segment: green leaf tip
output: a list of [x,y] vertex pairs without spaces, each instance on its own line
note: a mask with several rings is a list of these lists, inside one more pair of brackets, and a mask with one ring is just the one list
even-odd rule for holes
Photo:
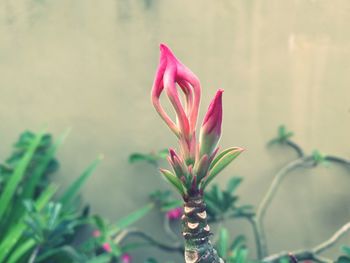
[[161,173],[167,181],[171,183],[178,191],[183,197],[185,194],[185,190],[183,185],[180,179],[178,178],[172,173],[169,170],[163,169],[161,167],[160,171]]
[[233,147],[226,150],[225,150],[217,156],[211,164],[208,176],[204,179],[202,186],[203,191],[207,185],[227,166],[245,150],[244,148],[238,147]]

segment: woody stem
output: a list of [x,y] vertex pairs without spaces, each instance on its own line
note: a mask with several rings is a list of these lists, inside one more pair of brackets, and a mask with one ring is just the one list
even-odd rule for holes
[[218,256],[217,252],[213,247],[209,239],[210,235],[211,235],[210,228],[207,222],[206,206],[203,200],[203,196],[199,194],[193,196],[189,196],[185,201],[184,206],[184,214],[182,218],[182,222],[183,236],[185,240],[185,259],[186,263],[223,263],[224,261]]

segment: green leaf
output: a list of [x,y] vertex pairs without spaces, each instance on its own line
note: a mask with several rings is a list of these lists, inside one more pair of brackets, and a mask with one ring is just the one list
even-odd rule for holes
[[[25,215],[23,215],[21,219],[10,229],[8,233],[5,237],[0,243],[0,251],[3,251],[0,254],[0,263],[2,263],[4,259],[8,256],[14,247],[22,236],[27,227],[24,221]],[[38,211],[42,210],[45,206],[50,200],[56,192],[58,188],[54,185],[50,185],[41,195],[35,203],[35,206]],[[15,255],[14,258],[20,258],[23,254],[27,252],[25,248],[29,249],[32,247],[28,245],[23,248],[14,251]]]
[[[63,246],[56,248],[51,249],[43,253],[37,258],[35,262],[51,262],[51,260],[55,262],[68,262],[81,263],[85,263],[86,261],[76,250],[76,249],[71,246],[67,245],[63,245]],[[50,259],[52,258],[53,256],[55,260]]]
[[340,249],[347,255],[350,256],[350,247],[348,246],[344,246]]
[[320,151],[316,150],[314,150],[312,154],[312,156],[313,160],[317,163],[316,164],[324,163],[325,161],[325,157]]
[[23,199],[32,197],[35,189],[44,173],[50,162],[54,157],[59,147],[64,141],[68,135],[70,131],[71,130],[67,130],[48,151],[48,152],[43,159],[35,169],[32,174],[30,179],[24,190]]
[[166,160],[169,155],[169,149],[163,149],[159,151],[158,154],[157,153],[159,159],[161,159]]
[[232,151],[233,150],[237,149],[237,147],[233,147],[229,148],[223,151],[212,161],[210,166],[209,169],[209,170],[212,169],[219,160],[228,153]]
[[88,260],[88,261],[85,262],[87,263],[107,263],[111,262],[111,256],[107,254],[106,256],[106,254],[102,254],[102,255],[96,257]]
[[168,170],[162,169],[160,169],[161,174],[163,175],[165,179],[171,183],[178,191],[182,196],[186,194],[185,193],[184,187],[180,179],[179,179],[173,174]]
[[232,250],[236,249],[245,245],[246,240],[245,236],[241,235],[240,235],[236,237],[232,243],[230,247],[230,250]]
[[280,263],[290,263],[290,258],[288,257],[284,257],[280,259],[279,262]]
[[124,229],[133,224],[142,218],[151,211],[154,206],[155,205],[151,203],[142,208],[137,210],[121,219],[116,222],[113,227],[109,231],[112,236],[121,230]]
[[59,201],[63,206],[64,207],[68,206],[71,202],[77,195],[80,191],[82,187],[87,180],[92,174],[96,168],[97,166],[103,158],[101,155],[100,157],[93,162],[73,183],[69,186],[63,194]]
[[229,240],[228,234],[228,230],[225,228],[221,228],[219,234],[219,239],[217,245],[218,252],[220,256],[221,257],[225,259],[227,255],[228,249],[228,238]]
[[8,180],[0,197],[0,218],[2,218],[7,208],[11,207],[10,202],[16,191],[18,185],[22,179],[29,164],[37,147],[38,147],[45,132],[41,132],[36,136],[34,140],[32,140],[30,145],[24,156],[21,159],[15,169],[13,173]]
[[206,189],[205,188],[218,174],[229,164],[237,157],[238,157],[243,150],[242,148],[234,147],[229,150],[230,151],[225,151],[226,153],[222,155],[221,154],[216,158],[219,158],[218,160],[216,159],[214,161],[215,163],[210,169],[208,177],[204,180],[203,184],[202,189]]
[[337,259],[336,263],[350,263],[350,258],[346,256],[341,256]]
[[243,248],[239,250],[238,250],[236,254],[236,263],[247,263],[248,251],[248,249],[247,248]]
[[231,194],[233,194],[237,187],[239,186],[243,179],[240,177],[234,177],[230,179],[227,186],[227,192]]
[[23,256],[34,247],[36,243],[35,240],[31,239],[30,239],[26,241],[25,242],[20,244],[13,252],[7,262],[10,263],[14,263],[19,262],[19,261],[21,258]]
[[152,164],[156,164],[156,160],[157,160],[154,154],[148,154],[138,153],[134,153],[129,156],[129,162],[132,163],[138,162],[140,161],[144,161],[148,162]]

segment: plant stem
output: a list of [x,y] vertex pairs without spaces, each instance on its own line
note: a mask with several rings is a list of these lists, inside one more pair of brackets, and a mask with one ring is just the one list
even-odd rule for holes
[[281,252],[267,257],[263,259],[263,263],[278,263],[282,258],[286,257],[290,254],[292,254],[296,259],[300,261],[305,260],[312,260],[316,262],[327,263],[331,263],[335,261],[319,256],[319,254],[320,254],[326,250],[334,246],[339,240],[342,237],[348,232],[350,231],[350,222],[349,222],[344,225],[338,230],[327,240],[315,247],[311,249],[307,250],[300,250],[292,252]]
[[287,140],[286,143],[287,145],[295,150],[298,155],[299,158],[304,157],[304,152],[302,148],[296,143],[290,140]]
[[263,225],[263,220],[267,210],[277,192],[278,188],[281,184],[286,175],[293,170],[304,165],[309,161],[310,161],[311,157],[303,157],[295,160],[291,162],[286,165],[277,173],[272,182],[267,192],[259,205],[257,209],[256,220],[256,227],[259,231],[259,241],[260,247],[258,247],[261,253],[258,253],[259,259],[267,256],[268,252],[267,244],[266,239],[265,233]]
[[185,200],[184,207],[184,214],[182,218],[182,223],[183,235],[185,239],[185,263],[222,263],[224,262],[218,255],[216,251],[213,247],[209,239],[210,235],[211,235],[210,228],[207,222],[206,206],[203,200],[203,195],[196,195],[192,196],[189,196],[187,200]]
[[[132,236],[136,236],[141,238],[145,240],[156,247],[162,250],[169,252],[177,252],[183,254],[184,252],[183,246],[182,244],[168,245],[156,240],[152,237],[145,233],[139,230],[135,229],[128,229],[130,230],[126,230],[125,234],[124,234],[122,239],[126,239],[128,237]],[[120,238],[118,241],[118,243],[122,241]],[[116,241],[116,239],[113,240]]]
[[263,232],[264,230],[258,222],[256,216],[248,218],[248,219],[251,224],[253,231],[256,247],[256,248],[257,257],[260,259],[264,257],[264,251],[266,251],[267,250],[266,245],[265,235]]

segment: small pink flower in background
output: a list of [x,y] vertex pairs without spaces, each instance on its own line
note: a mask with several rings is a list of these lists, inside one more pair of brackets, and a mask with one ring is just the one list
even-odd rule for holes
[[107,243],[107,242],[103,244],[102,247],[106,252],[110,253],[112,250],[112,249],[109,243]]
[[100,237],[101,236],[101,232],[99,230],[95,230],[92,232],[92,236],[96,238]]
[[173,220],[180,219],[183,213],[183,209],[180,207],[175,208],[170,210],[166,213],[166,217],[170,220]]
[[126,253],[124,253],[121,257],[122,263],[130,263],[132,262],[132,258],[130,254]]

